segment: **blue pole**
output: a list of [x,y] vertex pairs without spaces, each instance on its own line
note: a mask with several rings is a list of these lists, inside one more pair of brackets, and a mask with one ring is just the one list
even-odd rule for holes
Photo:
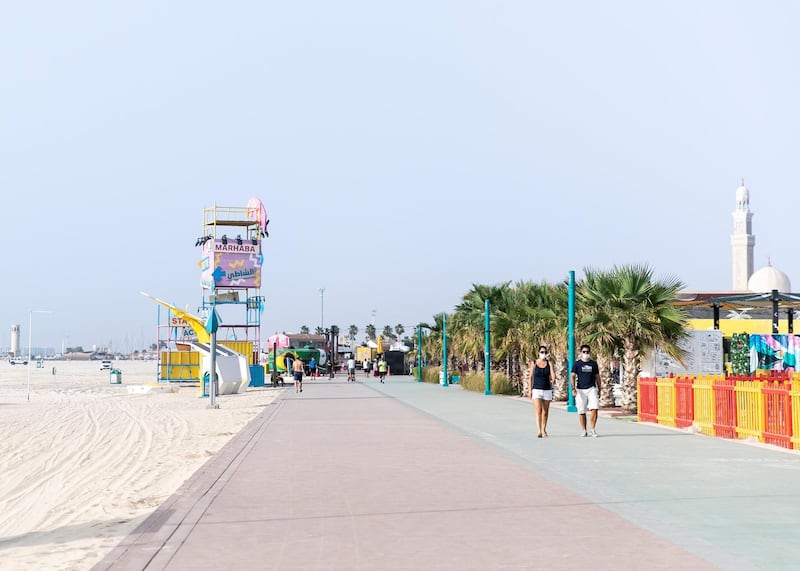
[[442,338],[443,348],[443,386],[448,386],[447,356],[446,324],[446,314],[443,314]]
[[490,303],[488,297],[485,301],[485,357],[485,395],[491,395],[490,378]]
[[422,328],[420,324],[418,327],[418,343],[417,347],[418,357],[418,362],[417,381],[420,382],[422,381],[422,377],[421,373],[422,367]]
[[568,308],[568,368],[567,377],[568,401],[567,412],[577,412],[575,401],[572,389],[572,382],[571,378],[572,370],[574,364],[575,348],[574,322],[575,316],[575,274],[574,270],[569,270]]

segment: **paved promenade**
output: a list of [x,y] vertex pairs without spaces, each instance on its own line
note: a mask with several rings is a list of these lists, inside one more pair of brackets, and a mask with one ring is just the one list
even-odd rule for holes
[[552,408],[548,438],[536,439],[532,404],[521,399],[472,393],[461,389],[420,383],[409,377],[389,377],[385,385],[361,376],[354,385],[341,377],[307,382],[302,395],[289,388],[95,568],[116,570],[281,569],[341,570],[472,569],[478,570],[667,569],[797,569],[800,565],[800,455],[771,448],[721,440],[623,420],[601,418],[598,423],[599,438],[580,438],[576,414]]

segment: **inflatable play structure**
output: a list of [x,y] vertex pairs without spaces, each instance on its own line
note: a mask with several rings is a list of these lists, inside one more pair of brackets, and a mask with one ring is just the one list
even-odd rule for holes
[[229,207],[215,206],[204,209],[204,220],[201,235],[194,244],[202,249],[200,262],[202,299],[197,311],[193,313],[146,293],[141,293],[157,303],[158,310],[157,345],[159,349],[157,382],[187,382],[198,383],[209,375],[211,360],[211,334],[207,327],[208,318],[213,315],[216,346],[215,362],[220,395],[242,392],[249,386],[264,386],[264,368],[259,362],[261,316],[264,309],[264,300],[260,292],[263,259],[262,240],[268,236],[267,228],[269,221],[264,206],[258,198],[251,198],[246,207]]
[[[295,359],[299,359],[307,365],[313,357],[317,361],[317,366],[321,368],[325,367],[327,363],[327,354],[325,350],[310,346],[306,346],[302,348],[285,347],[277,350],[277,354],[275,358],[276,370],[279,372],[285,372],[291,370],[291,361]],[[271,353],[269,362],[272,362]]]

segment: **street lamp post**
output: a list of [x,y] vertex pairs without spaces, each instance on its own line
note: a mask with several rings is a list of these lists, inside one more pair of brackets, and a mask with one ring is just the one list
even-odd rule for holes
[[324,296],[325,288],[323,287],[319,289],[319,290],[321,298],[321,318],[320,329],[324,330]]
[[420,323],[417,328],[417,354],[418,360],[417,377],[417,381],[420,382],[422,381],[422,365],[423,367],[422,358],[422,326]]
[[33,313],[53,313],[48,310],[29,310],[29,330],[28,349],[27,380],[27,401],[30,402],[30,371],[32,363],[32,317]]
[[443,381],[442,386],[449,387],[448,374],[448,369],[447,367],[448,363],[447,346],[446,323],[446,314],[444,312],[442,322],[442,340],[443,362]]

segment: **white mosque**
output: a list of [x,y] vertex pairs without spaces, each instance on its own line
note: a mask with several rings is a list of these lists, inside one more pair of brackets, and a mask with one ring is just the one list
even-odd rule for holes
[[753,215],[749,207],[749,191],[742,180],[741,184],[736,190],[736,208],[733,214],[733,232],[731,236],[732,260],[732,291],[739,292],[768,293],[774,290],[784,293],[791,293],[791,283],[788,276],[768,261],[768,265],[754,272],[754,265],[753,258],[755,242],[755,237],[752,232],[752,219]]

